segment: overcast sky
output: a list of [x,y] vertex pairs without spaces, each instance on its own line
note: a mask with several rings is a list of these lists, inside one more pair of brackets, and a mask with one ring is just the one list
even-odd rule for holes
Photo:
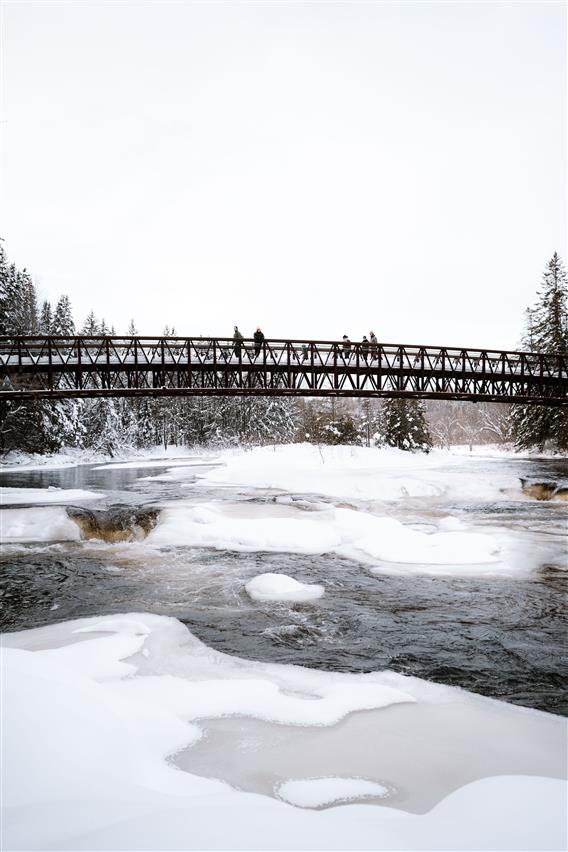
[[79,325],[91,308],[122,334],[133,316],[140,333],[156,334],[174,323],[179,334],[230,335],[236,322],[247,337],[259,324],[268,337],[357,338],[373,329],[381,341],[509,348],[517,346],[524,307],[533,302],[545,263],[556,249],[566,260],[566,13],[564,3],[237,3],[3,2],[3,118],[2,233],[9,258],[32,272],[42,295],[53,301],[68,292]]

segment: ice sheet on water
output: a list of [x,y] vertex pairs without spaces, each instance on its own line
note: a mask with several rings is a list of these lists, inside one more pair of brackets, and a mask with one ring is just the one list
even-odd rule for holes
[[[335,674],[289,666],[250,662],[211,651],[174,619],[142,613],[80,620],[3,636],[3,704],[4,840],[7,848],[108,849],[294,849],[539,849],[564,848],[565,787],[554,777],[488,777],[458,788],[422,817],[374,805],[347,805],[314,813],[256,793],[240,793],[222,781],[174,768],[167,756],[200,741],[199,718],[244,715],[278,725],[329,726],[362,708],[377,708],[369,719],[369,737],[385,712],[396,713],[398,707],[471,702],[507,717],[509,730],[530,721],[542,749],[557,758],[566,729],[556,717],[525,711],[390,673]],[[483,750],[482,723],[472,735],[479,738],[476,750]],[[516,751],[527,747],[521,736],[511,746]],[[350,776],[337,773],[344,792]],[[306,775],[295,772],[287,780],[297,782]],[[309,761],[309,747],[303,750],[303,761]],[[443,741],[443,730],[430,733]],[[403,742],[399,757],[407,760]]]
[[148,543],[158,546],[171,545],[205,547],[246,552],[255,551],[287,552],[309,554],[337,552],[355,559],[362,558],[372,563],[377,561],[418,566],[426,570],[431,566],[446,566],[459,572],[464,565],[489,566],[494,570],[499,546],[493,536],[469,531],[461,523],[457,526],[444,524],[441,532],[426,532],[414,530],[393,518],[379,517],[371,513],[328,506],[308,513],[290,504],[212,502],[198,505],[177,501],[163,508],[158,524],[146,539]]
[[102,499],[106,495],[103,493],[79,489],[61,489],[53,487],[45,488],[24,488],[0,487],[0,505],[37,504],[70,503]]
[[172,457],[154,458],[150,459],[146,458],[135,459],[127,461],[111,462],[96,467],[95,470],[143,469],[162,468],[172,469],[172,471],[176,468],[185,468],[195,466],[200,466],[206,463],[212,463],[217,457],[216,453],[203,451],[198,457],[195,453],[179,458]]

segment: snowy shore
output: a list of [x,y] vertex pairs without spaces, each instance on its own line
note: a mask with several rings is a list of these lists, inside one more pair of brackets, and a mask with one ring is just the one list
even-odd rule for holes
[[[560,780],[567,729],[563,720],[387,672],[365,675],[329,674],[295,667],[248,662],[215,652],[203,645],[176,620],[144,614],[91,618],[3,636],[3,706],[4,848],[77,850],[158,849],[264,849],[548,850],[565,848],[566,784]],[[229,717],[251,719],[272,729],[269,741],[283,732],[330,729],[334,773],[314,778],[319,755],[302,750],[294,774],[275,783],[271,795],[259,795],[253,781],[237,790],[219,776],[206,777],[179,769],[175,760],[200,741],[205,721]],[[390,769],[394,757],[403,768],[404,783],[411,788],[427,776],[437,804],[422,813],[391,805],[397,791]],[[387,733],[374,778],[346,775],[347,755],[384,737]],[[341,720],[365,710],[367,744],[347,739]],[[467,726],[467,754],[452,755],[452,729]],[[439,720],[428,725],[429,748],[416,738],[421,717]],[[236,750],[240,761],[247,761],[246,746],[226,740],[223,748],[227,757]],[[398,736],[392,736],[393,720],[413,707],[415,716],[404,716]],[[339,807],[312,808],[352,801]],[[412,760],[418,741],[421,754]]]

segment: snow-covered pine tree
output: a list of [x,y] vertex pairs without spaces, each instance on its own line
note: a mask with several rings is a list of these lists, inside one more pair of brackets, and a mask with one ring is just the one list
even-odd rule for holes
[[81,334],[87,336],[98,336],[100,333],[100,328],[98,320],[96,316],[92,310],[91,310],[87,316],[81,330]]
[[41,334],[49,335],[52,333],[53,319],[53,314],[51,305],[48,300],[44,300],[40,314],[39,329]]
[[[562,261],[556,251],[546,266],[535,305],[525,311],[525,325],[520,343],[524,351],[554,354],[568,353],[568,279]],[[537,448],[541,451],[547,448],[556,451],[568,449],[568,410],[564,407],[550,407],[531,404],[512,405],[511,416],[511,428],[517,449]]]
[[429,452],[432,444],[425,417],[424,406],[421,400],[403,399],[386,399],[382,409],[379,443],[398,448],[403,450]]
[[71,336],[75,334],[75,326],[72,313],[70,301],[68,295],[62,295],[58,301],[53,317],[53,329],[52,334],[60,336]]

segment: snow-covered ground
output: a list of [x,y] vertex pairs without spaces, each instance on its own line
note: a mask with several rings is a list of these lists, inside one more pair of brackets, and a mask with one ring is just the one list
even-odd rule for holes
[[[286,849],[527,850],[564,849],[566,840],[566,723],[563,719],[388,672],[355,675],[252,662],[209,650],[175,619],[140,613],[87,619],[2,636],[2,699],[3,849]],[[526,542],[493,526],[478,529],[466,515],[455,516],[446,508],[456,499],[474,502],[526,501],[517,478],[462,455],[439,451],[426,455],[353,447],[320,447],[304,444],[202,453],[180,451],[98,464],[98,471],[139,469],[144,486],[176,483],[183,498],[164,497],[158,522],[145,541],[131,546],[140,560],[172,547],[301,554],[336,553],[362,564],[361,570],[470,574],[508,571],[511,547],[526,548]],[[2,501],[21,505],[0,512],[2,542],[80,542],[80,529],[60,504],[103,497],[103,491],[3,488]],[[290,574],[263,573],[238,582],[252,600],[271,605],[327,600],[325,576],[318,584],[299,581]]]
[[[566,731],[564,720],[389,673],[356,675],[327,673],[290,666],[249,662],[214,652],[198,641],[176,620],[142,613],[82,620],[3,636],[3,847],[7,849],[263,849],[551,850],[565,848],[566,786],[561,780]],[[277,780],[271,795],[260,795],[252,784],[243,791],[231,786],[222,778],[180,770],[168,756],[184,753],[200,741],[205,721],[232,716],[270,727],[277,739],[280,731],[330,730],[335,772],[316,777],[305,769],[317,761],[317,755],[303,748],[290,775]],[[412,786],[413,773],[429,776],[436,803],[424,814],[396,805],[398,786],[390,775],[394,754]],[[390,737],[372,778],[344,771],[356,746],[364,751],[412,709],[406,738]],[[435,767],[451,739],[450,728],[469,724],[470,757],[444,775]],[[424,714],[446,721],[430,724],[428,736],[434,746],[424,764],[412,759],[413,727]],[[367,743],[345,741],[344,720],[364,712]],[[478,755],[499,731],[499,738],[487,754],[485,776]],[[344,801],[353,803],[317,811],[313,808]],[[236,744],[227,740],[223,748],[230,754]]]

